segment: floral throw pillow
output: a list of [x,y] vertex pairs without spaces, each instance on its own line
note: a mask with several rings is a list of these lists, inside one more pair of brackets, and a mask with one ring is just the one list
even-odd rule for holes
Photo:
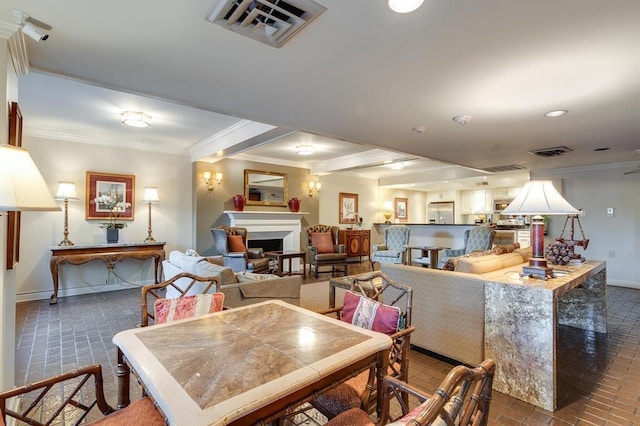
[[155,323],[158,324],[175,321],[183,319],[195,317],[209,313],[221,311],[223,309],[224,297],[224,293],[215,293],[211,294],[203,294],[187,296],[179,298],[161,299],[156,300],[154,304],[155,318]]
[[355,325],[364,328],[388,334],[392,334],[396,332],[401,328],[402,315],[400,308],[386,305],[363,296],[347,291],[345,294],[341,316],[341,320]]

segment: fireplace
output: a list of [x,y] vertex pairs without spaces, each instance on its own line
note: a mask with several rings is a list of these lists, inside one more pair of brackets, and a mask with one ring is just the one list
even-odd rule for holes
[[[262,241],[276,240],[281,240],[282,244],[279,250],[292,251],[301,251],[301,220],[306,213],[304,212],[281,212],[247,211],[240,212],[232,211],[223,212],[229,217],[229,226],[234,227],[244,227],[248,230],[247,243],[247,247],[262,247]],[[299,260],[294,258],[292,266],[297,269],[299,266]]]
[[271,251],[279,251],[283,250],[283,239],[279,239],[261,239],[260,240],[254,239],[248,240],[247,244],[249,249],[254,248],[262,248],[264,252]]

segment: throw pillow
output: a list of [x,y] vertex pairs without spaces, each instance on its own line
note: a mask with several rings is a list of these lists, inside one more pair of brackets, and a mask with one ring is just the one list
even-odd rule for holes
[[235,274],[237,282],[243,283],[266,280],[270,280],[276,278],[280,278],[276,275],[272,274],[262,274],[247,272],[239,272]]
[[229,250],[231,252],[246,252],[246,248],[245,246],[241,235],[227,235]]
[[402,313],[398,307],[389,306],[347,290],[345,294],[341,317],[341,320],[358,326],[364,328],[388,334],[393,334],[401,328],[401,323]]
[[319,233],[311,233],[311,239],[312,245],[316,247],[318,254],[329,253],[334,253],[334,247],[331,232],[323,232]]
[[211,294],[204,294],[187,296],[179,298],[163,299],[156,300],[154,304],[155,318],[155,323],[158,324],[196,317],[204,314],[221,311],[223,309],[224,297],[224,293],[215,293]]

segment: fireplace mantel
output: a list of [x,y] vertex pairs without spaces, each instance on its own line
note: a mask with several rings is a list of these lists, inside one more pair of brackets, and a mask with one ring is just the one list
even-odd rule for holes
[[248,240],[283,239],[283,250],[300,250],[300,242],[302,218],[309,213],[305,212],[259,211],[223,211],[229,218],[229,226],[246,228],[248,232]]

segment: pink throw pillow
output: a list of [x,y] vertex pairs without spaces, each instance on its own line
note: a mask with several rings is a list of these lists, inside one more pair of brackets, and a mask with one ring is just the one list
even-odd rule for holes
[[320,233],[311,233],[311,239],[312,245],[316,247],[318,254],[329,253],[334,253],[334,247],[331,232],[324,232]]
[[389,306],[363,296],[347,291],[345,294],[341,317],[341,320],[361,327],[387,334],[392,334],[398,331],[400,327],[401,312],[398,307]]
[[161,299],[156,300],[154,304],[155,316],[155,323],[157,324],[195,317],[209,313],[218,312],[223,309],[224,297],[224,293],[215,293],[211,294],[204,294],[187,296],[179,298]]

